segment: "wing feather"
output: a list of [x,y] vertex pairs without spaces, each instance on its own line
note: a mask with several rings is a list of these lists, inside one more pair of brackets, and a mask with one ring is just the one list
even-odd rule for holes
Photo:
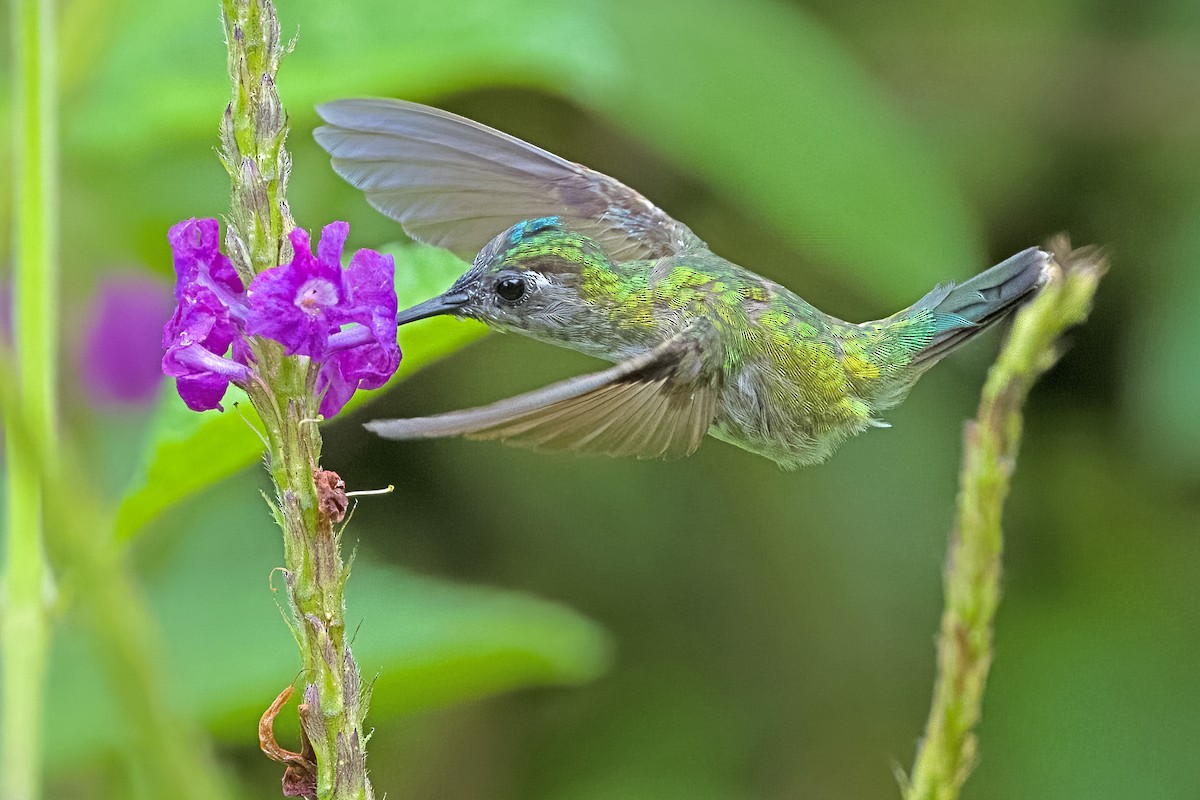
[[596,239],[615,261],[658,258],[686,251],[703,243],[684,225],[676,221],[636,191],[610,177],[564,159],[514,137],[462,117],[416,103],[384,99],[346,99],[323,104],[316,109],[327,124],[313,131],[318,143],[331,154],[334,169],[351,184],[364,191],[371,205],[400,222],[415,239],[451,250],[470,260],[495,235],[520,220],[552,215],[562,216],[572,227]]
[[367,429],[389,439],[437,438],[460,435],[476,439],[493,439],[538,448],[652,458],[685,456],[697,449],[713,420],[719,388],[719,371],[706,365],[720,362],[720,356],[712,351],[715,339],[709,323],[701,320],[653,350],[605,370],[567,380],[489,405],[422,418],[378,420],[366,424]]

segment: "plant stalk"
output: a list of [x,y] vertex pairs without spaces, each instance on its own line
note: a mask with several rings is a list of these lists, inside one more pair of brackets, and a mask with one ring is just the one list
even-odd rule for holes
[[[56,420],[57,286],[58,265],[56,244],[58,203],[55,19],[53,0],[12,0],[14,130],[14,295],[13,333],[21,407],[32,428],[37,445],[48,445],[54,440]],[[2,626],[0,634],[3,673],[0,766],[0,795],[11,800],[32,800],[40,795],[43,698],[51,633],[48,611],[51,578],[44,553],[42,507],[45,491],[26,446],[16,437],[6,437],[7,515]]]
[[[293,632],[300,648],[305,686],[300,711],[305,751],[290,758],[284,777],[285,794],[341,800],[374,798],[365,767],[367,695],[346,639],[343,588],[349,571],[340,554],[339,524],[345,511],[345,491],[336,475],[320,470],[321,438],[316,422],[319,410],[313,392],[313,369],[306,358],[284,357],[281,346],[263,339],[253,344],[257,370],[268,386],[252,385],[247,390],[262,421],[268,445],[267,466],[276,490],[272,508],[284,535],[284,558]],[[287,120],[274,82],[284,49],[273,4],[267,0],[222,0],[233,94],[221,124],[221,157],[232,183],[227,251],[247,285],[257,272],[289,261],[292,251],[286,236],[293,226],[285,195],[291,160],[285,147]],[[264,718],[268,725],[277,709]]]
[[1061,353],[1059,339],[1067,329],[1086,320],[1098,283],[1107,267],[1105,258],[1095,247],[1071,251],[1065,240],[1051,247],[1056,254],[1049,281],[1026,307],[1018,311],[1011,331],[986,380],[976,418],[966,424],[955,526],[950,538],[944,576],[945,601],[937,650],[937,672],[931,709],[910,780],[902,786],[905,800],[954,800],[976,764],[978,748],[975,730],[981,717],[984,690],[992,658],[993,624],[1000,597],[1001,560],[1003,545],[1001,516],[1015,466],[1022,432],[1022,407],[1034,382],[1056,362]]

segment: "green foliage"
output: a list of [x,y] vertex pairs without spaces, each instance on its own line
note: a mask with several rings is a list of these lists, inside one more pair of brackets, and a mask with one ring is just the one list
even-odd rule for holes
[[1167,231],[1160,279],[1143,288],[1155,312],[1135,320],[1133,327],[1133,380],[1130,387],[1131,400],[1136,416],[1136,431],[1145,438],[1145,445],[1159,455],[1170,469],[1186,469],[1200,463],[1200,425],[1196,424],[1196,410],[1200,405],[1200,372],[1197,368],[1196,342],[1200,332],[1196,307],[1200,291],[1200,228],[1196,223],[1200,209],[1200,195],[1184,203],[1177,230]]
[[[682,14],[672,3],[584,2],[567,7],[547,0],[471,0],[448,15],[434,3],[363,2],[333,22],[315,0],[291,3],[284,16],[304,26],[302,43],[281,67],[281,91],[294,125],[292,147],[303,154],[316,102],[347,95],[397,95],[419,100],[457,89],[508,84],[552,91],[610,118],[678,165],[719,188],[749,213],[784,232],[790,245],[830,273],[855,275],[891,304],[896,293],[915,296],[952,270],[963,273],[983,265],[977,227],[944,165],[888,105],[867,74],[824,28],[803,11],[766,0],[735,5],[707,1]],[[143,253],[174,218],[200,212],[172,188],[197,179],[195,163],[215,127],[213,110],[223,107],[226,94],[224,72],[199,66],[220,63],[220,41],[195,35],[212,21],[204,5],[156,4],[109,18],[111,43],[95,60],[66,130],[67,145],[86,169],[114,149],[138,154],[146,182],[121,189],[120,211],[136,220]],[[214,171],[205,192],[215,212],[225,190]],[[103,250],[128,248],[128,233],[113,241],[98,231]],[[298,190],[293,204],[299,213],[311,202]],[[298,169],[296,190],[315,178]],[[655,41],[663,30],[671,30],[670,47]]]

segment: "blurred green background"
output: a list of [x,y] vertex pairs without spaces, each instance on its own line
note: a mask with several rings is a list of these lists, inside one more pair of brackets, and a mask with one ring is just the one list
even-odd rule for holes
[[[1192,798],[1200,776],[1200,356],[1200,3],[1045,0],[955,6],[929,1],[471,0],[449,4],[418,0],[280,3],[284,32],[301,34],[279,77],[293,129],[292,212],[305,228],[348,218],[353,247],[403,240],[403,234],[336,178],[311,138],[314,102],[352,95],[404,96],[463,113],[626,181],[686,223],[723,255],[787,285],[830,314],[854,320],[880,317],[912,302],[938,281],[963,278],[1057,231],[1110,247],[1113,263],[1093,317],[1030,399],[1026,442],[1007,511],[1005,591],[970,798]],[[908,768],[929,705],[945,540],[951,523],[962,420],[970,416],[999,334],[991,333],[929,374],[884,429],[849,442],[829,464],[793,473],[712,439],[686,462],[652,463],[538,455],[485,442],[382,443],[358,427],[367,418],[436,412],[488,401],[597,367],[586,357],[514,337],[489,336],[417,372],[382,397],[326,427],[325,463],[357,490],[395,483],[395,494],[360,502],[347,536],[359,545],[348,605],[363,672],[377,675],[369,765],[380,797],[533,799],[896,798],[894,767]],[[225,440],[164,456],[152,437],[190,436],[169,413],[92,401],[77,377],[89,301],[112,274],[171,275],[165,230],[179,218],[223,214],[229,187],[212,148],[228,92],[217,3],[74,0],[62,6],[64,424],[86,452],[98,484],[115,505],[130,482],[142,489],[147,450],[174,463],[177,489],[227,451],[237,474],[123,528],[147,600],[158,617],[173,711],[210,729],[235,797],[273,797],[281,771],[254,747],[255,720],[299,665],[267,580],[280,544],[259,494],[266,476]],[[46,733],[48,798],[168,797],[139,778],[137,738],[77,614],[84,597],[63,586]],[[409,367],[474,334],[468,325],[436,319],[401,331]],[[411,248],[399,263],[413,299],[444,286],[459,265]],[[8,207],[0,233],[8,252]]]

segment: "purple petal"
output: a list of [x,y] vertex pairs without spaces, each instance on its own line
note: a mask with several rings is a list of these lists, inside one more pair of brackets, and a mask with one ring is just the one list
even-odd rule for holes
[[321,414],[330,418],[341,409],[356,389],[374,389],[383,386],[395,372],[402,357],[396,341],[396,321],[397,300],[394,288],[394,262],[392,258],[370,250],[357,251],[344,275],[350,301],[343,310],[346,317],[358,323],[340,331],[331,337],[326,357],[317,381],[317,392],[321,399]]
[[320,413],[327,418],[337,414],[357,389],[374,389],[382,387],[395,372],[401,359],[401,354],[393,336],[390,342],[371,341],[360,345],[332,353],[322,365],[316,382],[316,393],[321,399]]
[[345,274],[345,281],[351,304],[357,311],[356,321],[367,323],[379,318],[391,320],[392,334],[394,339],[396,313],[398,304],[394,284],[394,261],[392,255],[384,255],[370,249],[361,249],[355,253]]
[[248,344],[245,336],[236,336],[232,344],[230,356],[235,362],[248,366],[252,366],[256,363],[256,359]]
[[[316,357],[324,352],[333,325],[325,311],[325,305],[336,304],[338,286],[316,278],[311,279],[292,264],[266,270],[255,277],[250,289],[250,309],[246,321],[246,329],[248,333],[269,338],[282,343],[288,355],[297,354]],[[320,297],[335,297],[334,303],[321,304]]]
[[163,373],[171,377],[179,377],[203,373],[221,376],[227,380],[245,380],[249,374],[248,367],[217,354],[198,343],[182,343],[169,349],[164,355],[162,361]]
[[321,398],[319,409],[320,414],[327,419],[336,415],[349,400],[357,389],[357,382],[349,379],[341,372],[339,359],[335,357],[323,364],[318,375],[315,389],[317,396]]
[[188,408],[194,411],[201,412],[211,410],[223,411],[222,400],[229,387],[229,381],[210,373],[198,373],[194,375],[185,375],[176,379],[176,388],[177,392]]
[[388,381],[398,368],[401,358],[400,348],[394,342],[389,346],[385,344],[364,346],[336,354],[333,358],[339,361],[341,371],[349,378],[358,381],[359,388],[372,389],[381,387]]
[[108,278],[98,291],[83,327],[83,337],[80,349],[80,366],[84,387],[92,398],[97,402],[146,403],[154,398],[162,377],[160,366],[161,351],[154,342],[161,325],[161,320],[170,310],[170,293],[162,282],[146,275],[124,275]]
[[327,265],[341,269],[341,259],[345,241],[348,236],[349,224],[343,221],[335,221],[325,226],[322,230],[317,252],[319,260]]
[[214,353],[198,343],[176,345],[168,350],[161,361],[164,374],[176,378],[177,390],[187,406],[196,411],[217,409],[222,410],[220,403],[231,381],[245,381],[249,376],[249,368]]
[[176,297],[188,286],[197,283],[209,285],[215,289],[233,294],[241,294],[244,288],[241,280],[229,259],[220,252],[219,224],[216,219],[209,218],[199,219],[194,218],[177,223],[169,230],[168,239],[172,249],[177,277]]
[[232,343],[242,338],[234,321],[213,290],[194,284],[182,297],[172,318],[164,328],[163,337],[166,350],[161,363],[163,374],[176,378],[177,390],[187,406],[197,411],[221,408],[220,402],[231,381],[245,381],[250,374],[247,365],[223,357]]
[[219,355],[223,355],[238,336],[238,330],[227,309],[212,291],[203,287],[195,286],[181,298],[174,314],[163,330],[163,348],[167,349],[174,346],[196,343]]
[[229,386],[229,382],[218,377],[205,374],[181,376],[176,379],[176,388],[179,395],[189,409],[199,412],[210,410],[224,411],[221,402]]

